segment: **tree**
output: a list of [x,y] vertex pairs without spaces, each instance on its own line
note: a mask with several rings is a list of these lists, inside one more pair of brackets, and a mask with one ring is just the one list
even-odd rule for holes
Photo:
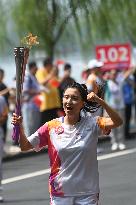
[[63,33],[65,31],[66,27],[71,20],[75,21],[77,27],[79,32],[78,15],[78,14],[84,7],[85,4],[89,4],[89,0],[65,0],[61,1],[55,0],[28,0],[30,1],[22,0],[18,0],[15,5],[14,3],[13,11],[13,15],[16,26],[17,26],[17,30],[20,36],[27,32],[27,31],[31,31],[32,33],[37,34],[40,40],[40,42],[39,46],[46,51],[49,56],[54,57],[55,48]]
[[136,16],[136,11],[135,13],[136,7],[136,0],[99,0],[101,1],[97,1],[96,0],[97,4],[93,5],[92,4],[93,8],[90,13],[88,8],[87,7],[87,12],[86,21],[89,29],[90,28],[94,27],[91,31],[93,41],[105,40],[109,39],[110,41],[115,40],[119,40],[121,41],[127,39],[131,41],[132,43],[136,44],[136,40],[135,36],[136,28],[135,22]]
[[[78,42],[84,50],[84,52],[90,50],[95,47],[96,44],[103,43],[119,41],[121,42],[127,40],[136,45],[135,34],[136,28],[135,24],[136,14],[136,0],[70,0],[11,0],[12,4],[13,3],[12,8],[13,12],[12,12],[17,32],[20,38],[27,34],[28,32],[32,32],[34,35],[38,35],[40,41],[39,48],[45,50],[47,54],[53,57],[56,52],[60,46],[59,41],[64,46],[74,45],[78,38]],[[5,22],[5,15],[1,15],[1,21]],[[2,39],[4,38],[3,34],[7,33],[0,31],[0,36],[2,33]],[[3,28],[7,25],[3,22]]]
[[1,38],[0,42],[0,46],[1,50],[2,50],[4,51],[5,47],[5,43],[6,45],[11,43],[10,42],[10,41],[7,34],[8,30],[7,32],[8,29],[6,21],[7,23],[7,16],[5,15],[6,11],[6,8],[4,6],[4,2],[2,1],[0,1],[0,17],[1,21],[0,30],[0,40]]

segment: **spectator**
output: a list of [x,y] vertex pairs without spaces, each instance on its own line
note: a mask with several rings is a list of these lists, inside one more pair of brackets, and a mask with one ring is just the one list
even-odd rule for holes
[[133,75],[134,75],[134,102],[135,116],[135,123],[136,121],[136,69]]
[[[122,118],[123,120],[124,118],[124,110],[125,108],[123,96],[123,78],[120,78],[120,81],[119,79],[117,75],[118,75],[118,72],[116,70],[112,70],[110,73],[110,78],[107,83],[109,93],[109,97],[108,102],[110,106],[118,111],[118,112]],[[117,150],[119,148],[120,150],[124,150],[126,147],[124,143],[124,127],[123,125],[115,129],[113,129],[110,136],[111,136],[111,145],[112,143],[111,150],[113,151]]]
[[[2,96],[4,96],[5,99],[8,106],[9,108],[9,98],[10,96],[9,89],[3,81],[4,81],[4,74],[5,76],[4,70],[0,68],[0,91],[3,91],[1,92],[0,92]],[[3,138],[5,144],[6,141],[7,133],[7,127],[8,117],[3,124],[2,126],[4,133],[4,140]]]
[[[71,64],[67,63],[64,65],[64,70],[63,68],[64,74],[61,80],[60,79],[60,84],[59,88],[61,101],[62,101],[64,91],[67,86],[75,82],[75,81],[71,76],[71,68],[72,70]],[[60,111],[64,114],[63,111],[63,106],[61,102],[61,107]]]
[[57,87],[52,86],[52,82],[50,80],[56,75],[56,71],[53,67],[53,63],[51,58],[47,57],[44,61],[43,64],[43,68],[39,69],[38,70],[36,74],[37,79],[39,83],[43,86],[44,86],[45,90],[45,91],[42,92],[42,100],[40,108],[41,114],[41,125],[42,125],[46,122],[54,118],[54,117],[58,117],[57,111],[58,113],[58,108],[60,108],[60,100],[59,91]]
[[[88,69],[90,69],[90,73],[86,81],[86,85],[88,89],[88,92],[92,92],[92,91],[98,95],[98,96],[103,98],[104,97],[104,93],[103,93],[100,91],[103,90],[103,92],[104,92],[103,86],[105,85],[105,82],[102,77],[102,73],[101,69],[103,65],[103,62],[99,61],[95,59],[93,59],[88,62]],[[96,116],[98,111],[98,114],[102,116],[103,112],[101,107],[96,113],[95,111],[95,114]],[[100,94],[101,93],[101,96],[99,96]]]
[[59,88],[60,84],[59,70],[57,66],[54,66],[54,75],[49,81],[51,86],[57,88]]
[[90,74],[90,69],[84,69],[81,74],[82,82],[82,83],[86,83],[87,79]]
[[23,89],[23,106],[22,104],[23,119],[24,127],[27,134],[30,135],[37,130],[37,129],[40,125],[40,119],[41,121],[40,114],[40,110],[38,105],[35,100],[34,100],[36,96],[40,94],[40,86],[35,76],[37,71],[37,66],[35,62],[33,61],[28,64],[29,71],[26,75],[24,80]]
[[[124,72],[119,72],[116,70],[112,70],[110,73],[110,78],[107,83],[109,95],[108,101],[109,105],[119,113],[122,119],[126,118],[125,117],[125,107],[123,91],[123,86],[125,81],[132,72],[132,70],[130,69]],[[118,149],[123,150],[127,147],[126,146],[124,143],[124,122],[120,127],[113,129],[111,133],[111,141],[112,147],[111,145],[111,150],[114,151]]]
[[133,75],[130,75],[124,82],[123,89],[123,93],[125,105],[125,112],[124,127],[124,131],[125,139],[131,139],[132,137],[132,135],[130,133],[130,125],[132,117],[132,107],[134,103],[134,80]]
[[2,159],[3,155],[4,143],[4,131],[2,126],[5,121],[7,120],[8,114],[8,107],[6,102],[3,96],[0,96],[0,202],[3,202],[4,198],[3,200],[3,195],[2,190],[3,192],[1,181],[2,183]]
[[[87,80],[86,81],[86,85],[88,89],[88,92],[92,92],[92,91],[100,97],[104,98],[104,88],[105,82],[102,78],[102,73],[101,69],[103,65],[103,62],[97,60],[97,59],[93,59],[89,61],[87,66],[90,71],[90,75],[89,73]],[[103,108],[98,104],[94,102],[95,106],[94,106],[96,110],[95,111],[92,115],[96,116],[100,115],[98,116],[103,116]],[[97,153],[100,153],[104,150],[98,146],[97,149]]]

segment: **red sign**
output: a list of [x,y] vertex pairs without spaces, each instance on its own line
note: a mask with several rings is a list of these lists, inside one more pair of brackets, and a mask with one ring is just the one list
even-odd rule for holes
[[104,62],[103,70],[120,69],[125,69],[129,67],[131,62],[131,48],[130,44],[114,44],[112,45],[102,45],[96,46],[96,58],[101,61]]

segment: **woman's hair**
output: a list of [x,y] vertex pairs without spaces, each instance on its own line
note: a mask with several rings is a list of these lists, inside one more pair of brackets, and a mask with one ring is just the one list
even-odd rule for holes
[[[69,88],[74,88],[78,89],[78,90],[80,93],[82,99],[85,103],[85,104],[83,108],[85,111],[93,113],[97,111],[100,106],[97,102],[92,102],[87,100],[87,96],[89,93],[85,84],[80,84],[76,82],[75,82],[72,84],[68,85],[65,89],[65,90]],[[99,97],[103,98],[104,91],[105,85],[104,83],[103,85],[99,86],[98,92],[97,94]]]

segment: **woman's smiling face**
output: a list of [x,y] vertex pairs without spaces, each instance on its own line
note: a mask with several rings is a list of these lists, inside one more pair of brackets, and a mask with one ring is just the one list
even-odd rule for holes
[[81,95],[77,88],[67,88],[65,92],[64,91],[63,102],[63,107],[66,115],[79,115],[80,111],[84,105],[84,101],[82,100]]

